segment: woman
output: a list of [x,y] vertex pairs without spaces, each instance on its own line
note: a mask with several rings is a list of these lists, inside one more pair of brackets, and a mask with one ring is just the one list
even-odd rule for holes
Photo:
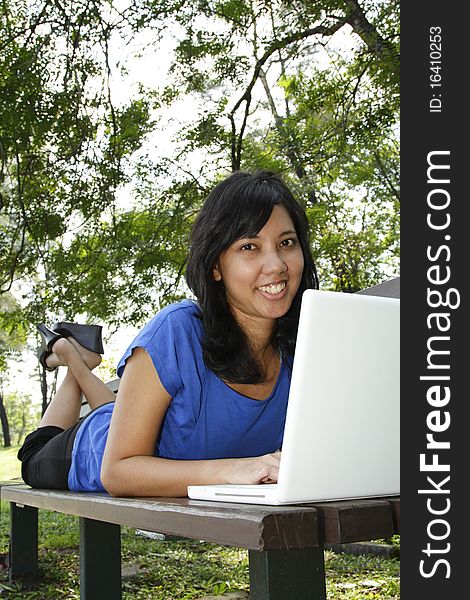
[[[24,480],[34,487],[57,487],[79,491],[106,491],[115,496],[187,496],[187,485],[219,483],[276,483],[302,292],[319,286],[308,242],[308,223],[305,214],[283,182],[271,172],[250,173],[236,172],[217,185],[207,198],[192,228],[186,275],[187,282],[198,301],[187,300],[168,306],[157,314],[135,338],[118,364],[117,373],[121,380],[117,397],[90,371],[101,361],[100,355],[81,346],[73,337],[59,337],[45,360],[48,368],[65,365],[69,368],[63,382],[44,415],[38,430],[29,436],[19,454]],[[81,392],[85,395],[93,412],[78,422]]]

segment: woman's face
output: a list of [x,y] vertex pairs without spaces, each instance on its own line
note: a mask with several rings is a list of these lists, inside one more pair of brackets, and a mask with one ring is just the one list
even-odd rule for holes
[[281,205],[275,205],[268,221],[254,238],[240,238],[221,254],[212,274],[216,281],[223,280],[227,299],[238,321],[242,324],[249,324],[254,319],[259,322],[263,320],[271,322],[287,313],[300,285],[304,264],[303,254],[293,222],[286,209]]

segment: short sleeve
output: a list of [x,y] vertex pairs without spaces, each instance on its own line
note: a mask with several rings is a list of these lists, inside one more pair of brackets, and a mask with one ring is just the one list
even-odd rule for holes
[[198,305],[194,302],[187,300],[166,307],[161,311],[142,329],[129,346],[120,360],[117,367],[118,378],[122,376],[127,360],[132,354],[135,348],[140,347],[146,350],[151,358],[162,384],[169,394],[173,397],[180,391],[183,385],[182,375],[186,369],[186,363],[190,361],[194,362],[196,346],[200,344],[197,334],[199,321],[198,316]]

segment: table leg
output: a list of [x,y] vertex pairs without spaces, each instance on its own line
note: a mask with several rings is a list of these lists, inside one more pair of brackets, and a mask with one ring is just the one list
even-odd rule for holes
[[10,523],[10,543],[9,556],[10,566],[9,575],[10,581],[21,579],[32,582],[37,578],[38,562],[38,508],[21,505],[11,502],[10,507],[11,520]]
[[121,552],[120,529],[119,525],[94,520],[80,517],[80,600],[121,600]]
[[250,600],[326,600],[326,592],[323,547],[286,550],[249,551],[250,579]]

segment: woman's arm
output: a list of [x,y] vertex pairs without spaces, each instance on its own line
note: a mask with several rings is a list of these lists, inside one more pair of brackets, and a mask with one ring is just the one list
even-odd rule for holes
[[161,383],[151,359],[145,350],[137,348],[127,362],[116,400],[101,470],[101,481],[112,496],[187,496],[187,485],[222,483],[256,483],[277,481],[280,453],[276,453],[254,458],[186,461],[165,459],[153,456],[157,438],[171,398]]

